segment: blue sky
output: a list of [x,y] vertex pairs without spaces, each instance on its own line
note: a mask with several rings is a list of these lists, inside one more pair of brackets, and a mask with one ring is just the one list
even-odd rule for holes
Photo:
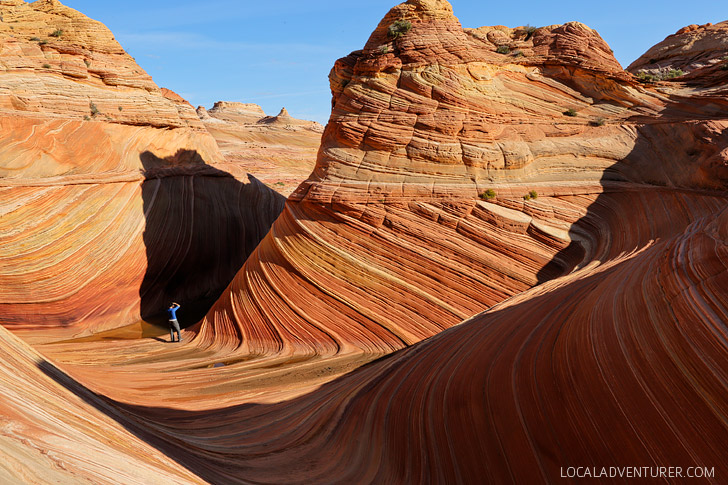
[[[131,0],[110,2],[95,0],[60,0],[65,4],[107,25],[121,44],[154,79],[158,85],[174,90],[194,104],[209,107],[217,100],[259,103],[268,114],[276,114],[284,105],[293,116],[325,123],[330,113],[330,95],[327,75],[336,59],[362,47],[377,24],[397,0],[322,1],[278,0],[258,2],[234,0]],[[465,28],[487,25],[549,25],[578,20],[597,30],[610,45],[624,68],[650,47],[685,25],[728,20],[728,2],[709,0],[677,1],[617,0],[597,2],[571,0],[552,2],[525,0],[519,1],[451,0],[456,15]]]

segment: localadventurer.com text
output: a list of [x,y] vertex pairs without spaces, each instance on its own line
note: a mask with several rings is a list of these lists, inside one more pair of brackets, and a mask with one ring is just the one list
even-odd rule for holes
[[561,477],[564,478],[715,478],[715,472],[714,467],[561,467]]

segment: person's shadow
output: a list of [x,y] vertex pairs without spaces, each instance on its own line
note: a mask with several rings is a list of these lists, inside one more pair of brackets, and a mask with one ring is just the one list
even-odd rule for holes
[[139,293],[141,302],[140,313],[143,321],[167,328],[167,309],[174,300],[182,306],[177,313],[180,326],[184,328],[200,320],[232,280],[283,209],[286,199],[251,176],[248,183],[240,182],[228,173],[206,164],[198,152],[191,150],[180,150],[175,155],[161,158],[148,151],[140,154],[145,179],[142,185],[143,208],[145,219],[143,238],[146,249],[147,268]]

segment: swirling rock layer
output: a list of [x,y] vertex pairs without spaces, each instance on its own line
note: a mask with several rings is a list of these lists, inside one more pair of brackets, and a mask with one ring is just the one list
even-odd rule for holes
[[[728,319],[728,100],[717,78],[645,87],[620,68],[597,33],[579,23],[530,29],[483,28],[465,33],[445,0],[410,0],[388,12],[364,48],[338,61],[330,75],[334,106],[312,175],[290,196],[282,213],[204,319],[184,332],[184,344],[114,334],[37,346],[72,378],[103,398],[103,406],[125,425],[146,428],[154,445],[201,477],[216,483],[411,483],[550,482],[559,480],[561,466],[714,466],[716,482],[728,472],[722,449],[728,434],[728,377],[725,324]],[[190,169],[180,157],[146,168],[148,176]],[[502,44],[522,50],[522,55],[498,53]]]
[[[515,294],[591,260],[592,244],[579,229],[569,230],[599,193],[646,185],[725,190],[728,173],[725,161],[725,98],[715,97],[703,104],[660,96],[633,83],[614,61],[597,69],[566,54],[583,44],[604,45],[603,54],[610,51],[594,31],[578,24],[536,30],[530,43],[554,46],[545,57],[512,59],[494,52],[496,47],[463,32],[446,2],[407,2],[389,11],[364,48],[337,62],[331,76],[335,104],[313,175],[292,195],[282,216],[231,287],[200,326],[201,338],[212,346],[227,338],[241,338],[241,346],[263,352],[310,346],[314,352],[333,351],[353,345],[362,348],[409,345]],[[389,34],[391,24],[409,22],[412,30],[398,39]],[[488,189],[495,191],[490,201],[476,201]],[[566,195],[585,198],[572,204],[559,198]],[[541,197],[523,201],[532,190]],[[562,82],[565,72],[572,73],[568,84]],[[569,106],[575,116],[564,115]]]
[[0,361],[0,390],[3,395],[0,411],[0,478],[5,483],[79,483],[83,482],[111,484],[120,483],[137,484],[160,483],[206,483],[177,465],[174,461],[135,435],[118,422],[118,416],[108,416],[114,412],[104,406],[103,401],[74,382],[65,378],[61,372],[5,329],[0,327],[0,347],[2,354]]
[[[91,333],[135,323],[161,312],[174,299],[209,306],[226,286],[282,209],[282,198],[245,174],[237,178],[214,165],[224,162],[217,146],[189,104],[169,90],[160,90],[116,41],[106,27],[55,1],[40,1],[30,4],[21,1],[0,3],[0,146],[0,322],[15,329],[46,328],[48,333],[38,332],[30,337],[45,339]],[[188,323],[193,323],[206,308],[187,314]]]
[[[700,26],[694,24],[683,28],[651,48],[627,68],[631,72],[636,73],[642,70],[652,72],[662,69],[679,69],[686,73],[702,70],[708,70],[712,67],[722,66],[724,61],[728,61],[728,20],[715,24],[710,23]],[[705,72],[701,72],[701,78],[705,78]]]
[[251,172],[259,179],[280,193],[287,196],[309,175],[314,166],[323,128],[319,123],[295,119],[283,108],[277,116],[266,116],[259,105],[219,101],[209,111],[202,107],[198,107],[198,115],[209,132],[213,135],[227,161],[223,166],[226,171],[243,176]]

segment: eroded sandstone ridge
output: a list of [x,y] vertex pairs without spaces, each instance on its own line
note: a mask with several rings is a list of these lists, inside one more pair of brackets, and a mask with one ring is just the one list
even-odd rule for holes
[[[393,482],[553,481],[564,464],[707,463],[728,474],[718,448],[728,436],[724,323],[728,321],[726,227],[728,167],[728,99],[708,86],[673,83],[652,88],[622,70],[596,32],[579,23],[502,32],[512,47],[508,51],[474,31],[464,32],[446,1],[412,0],[391,10],[362,49],[338,61],[332,72],[333,111],[312,176],[290,197],[285,210],[229,288],[198,328],[195,344],[209,350],[261,356],[240,366],[249,370],[273,356],[302,359],[311,367],[313,358],[411,348],[365,367],[292,401],[195,414],[211,418],[221,412],[232,422],[255,423],[255,431],[240,426],[236,453],[209,462],[203,471],[219,478],[216,470],[236,466],[262,480]],[[445,330],[487,307],[493,308],[461,325]],[[254,402],[273,402],[269,389]],[[207,443],[192,454],[213,450]]]
[[0,402],[0,480],[4,483],[61,483],[136,484],[143,485],[151,483],[207,483],[181,467],[162,452],[138,437],[139,429],[127,429],[120,423],[112,407],[102,399],[71,380],[27,345],[0,325],[0,388],[3,398]]
[[248,173],[252,173],[260,180],[287,197],[311,172],[314,166],[323,128],[319,123],[292,118],[284,107],[277,116],[267,116],[260,106],[255,104],[218,101],[210,111],[201,106],[197,108],[197,112],[204,125],[216,140],[225,158],[224,170],[243,176]]
[[683,28],[660,43],[654,46],[629,66],[628,70],[634,73],[645,72],[655,75],[659,75],[672,70],[677,72],[683,80],[698,78],[703,85],[712,76],[720,77],[719,69],[723,71],[722,76],[725,79],[728,62],[728,20],[715,24],[710,23],[700,26],[694,24]]
[[[43,0],[32,3],[4,0],[0,5],[0,229],[0,323],[16,328],[65,327],[65,335],[88,333],[133,323],[162,311],[172,298],[193,304],[216,299],[283,207],[281,198],[245,174],[236,179],[217,166],[225,160],[191,105],[169,90],[160,90],[116,41],[106,27],[53,0]],[[206,231],[227,235],[224,240],[207,236]]]
[[561,466],[706,466],[715,468],[716,482],[728,473],[723,444],[728,440],[728,366],[725,325],[728,318],[728,106],[723,72],[648,83],[622,70],[597,32],[579,23],[534,28],[489,27],[464,31],[445,0],[410,0],[391,9],[363,48],[338,61],[330,75],[334,105],[313,173],[289,198],[281,215],[207,315],[185,333],[185,343],[173,346],[156,340],[62,342],[37,347],[69,376],[100,396],[120,422],[149,430],[157,447],[202,478],[215,483],[534,483],[560,481]]
[[[597,33],[579,23],[501,33],[525,53],[533,45],[532,54],[497,53],[500,36],[492,42],[476,31],[464,32],[447,2],[412,2],[395,7],[375,30],[364,49],[338,61],[331,74],[334,107],[313,174],[295,191],[282,215],[234,283],[200,327],[201,339],[218,342],[221,334],[240,340],[246,351],[263,352],[309,347],[312,352],[338,352],[343,348],[394,349],[417,342],[515,294],[595,260],[604,249],[601,234],[583,222],[593,204],[616,193],[653,189],[658,200],[666,190],[725,190],[728,173],[725,163],[725,98],[718,96],[672,97],[645,88],[621,69]],[[398,21],[412,29],[396,37],[390,30]]]

